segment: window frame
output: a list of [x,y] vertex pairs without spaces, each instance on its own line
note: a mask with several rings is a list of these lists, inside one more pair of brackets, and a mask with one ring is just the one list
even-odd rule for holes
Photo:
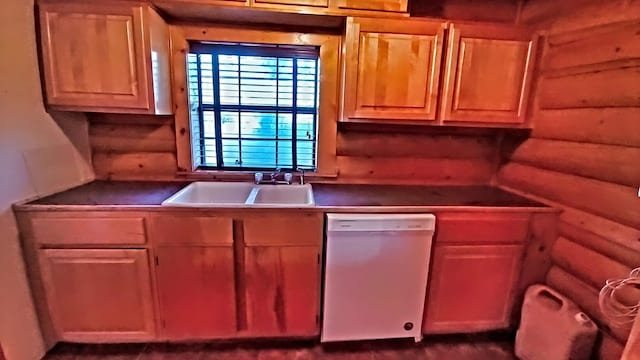
[[342,44],[341,35],[274,31],[262,29],[249,29],[230,26],[208,26],[170,25],[171,38],[175,120],[178,175],[193,176],[200,174],[213,175],[220,179],[241,177],[245,174],[254,172],[247,169],[230,170],[210,169],[196,169],[193,156],[187,77],[187,58],[190,48],[190,42],[221,42],[278,45],[302,45],[318,47],[320,69],[319,79],[317,143],[316,171],[308,173],[312,176],[327,177],[337,177],[336,137],[339,111],[340,79],[340,60]]
[[[225,164],[222,160],[224,156],[224,148],[223,143],[225,139],[220,132],[221,126],[221,114],[225,111],[230,111],[240,113],[244,111],[254,112],[267,111],[275,111],[276,117],[280,114],[290,113],[292,117],[292,136],[290,140],[292,152],[292,167],[277,166],[289,170],[293,170],[299,167],[297,148],[298,142],[312,142],[314,147],[313,169],[317,168],[317,147],[318,97],[319,73],[314,73],[315,90],[314,99],[315,106],[300,106],[296,104],[297,97],[294,93],[293,103],[291,106],[269,105],[248,105],[239,103],[235,105],[226,105],[221,103],[220,86],[219,80],[214,81],[214,100],[213,104],[198,103],[199,120],[200,159],[198,169],[205,170],[260,171],[269,170],[275,168],[267,166],[236,166]],[[319,65],[319,52],[316,47],[297,48],[275,47],[278,45],[223,43],[213,43],[197,42],[190,44],[189,54],[201,55],[208,54],[215,56],[222,54],[241,56],[273,57],[282,58],[307,59],[314,60]],[[203,163],[207,153],[203,148],[205,139],[204,132],[204,111],[214,111],[215,117],[216,135],[215,139],[216,147],[216,166]],[[297,114],[305,114],[313,116],[314,135],[312,140],[300,139],[296,137],[297,121]],[[246,140],[289,141],[289,139],[278,139],[278,131],[276,131],[276,137],[272,139],[247,138],[240,135],[238,139],[239,144]],[[292,83],[296,81],[296,66],[294,65],[294,70]],[[213,79],[219,79],[219,75],[215,74]],[[216,67],[218,62],[213,60],[214,67]],[[293,88],[295,93],[296,85],[294,83]],[[200,79],[197,84],[200,88]],[[303,169],[308,165],[302,165]],[[192,141],[192,146],[196,146]]]

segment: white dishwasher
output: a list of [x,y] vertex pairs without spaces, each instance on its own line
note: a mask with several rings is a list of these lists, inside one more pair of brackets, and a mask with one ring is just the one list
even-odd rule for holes
[[435,216],[430,214],[327,214],[327,231],[323,309],[322,342],[374,339],[414,337],[416,341],[422,340],[421,328],[427,282],[432,239],[435,227]]

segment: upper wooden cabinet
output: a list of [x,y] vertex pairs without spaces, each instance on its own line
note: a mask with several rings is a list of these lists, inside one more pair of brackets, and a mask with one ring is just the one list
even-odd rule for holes
[[336,0],[338,8],[343,9],[371,10],[381,11],[396,12],[407,12],[408,0]]
[[446,23],[435,21],[409,20],[381,20],[358,18],[348,18],[347,25],[345,47],[345,74],[343,120],[362,119],[434,120],[436,116],[442,47]]
[[38,4],[41,33],[41,51],[44,68],[44,80],[46,88],[46,102],[52,107],[65,110],[124,113],[170,114],[172,110],[169,59],[169,35],[167,26],[160,16],[147,5],[123,2],[117,3],[90,3],[75,1],[45,1]]
[[451,24],[449,30],[446,68],[444,78],[440,117],[445,123],[452,122],[509,123],[518,124],[525,122],[525,112],[533,70],[533,60],[537,40],[529,30],[506,26],[466,25]]
[[281,4],[288,5],[309,6],[324,7],[328,7],[329,0],[253,0],[257,4]]

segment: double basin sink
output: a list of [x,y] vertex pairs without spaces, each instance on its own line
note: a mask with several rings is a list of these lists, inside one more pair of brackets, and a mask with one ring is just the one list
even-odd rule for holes
[[299,185],[259,185],[243,182],[194,182],[178,192],[163,202],[162,206],[193,207],[310,207],[315,205],[311,184]]

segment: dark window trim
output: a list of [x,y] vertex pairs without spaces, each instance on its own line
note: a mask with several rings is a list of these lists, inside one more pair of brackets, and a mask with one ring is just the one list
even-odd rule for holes
[[[200,132],[201,164],[206,164],[205,140],[214,138],[204,136],[204,111],[214,111],[215,133],[216,166],[200,165],[197,169],[208,170],[229,170],[250,171],[269,170],[271,167],[245,167],[241,164],[234,166],[228,166],[224,164],[222,140],[239,140],[239,158],[242,159],[241,140],[267,140],[276,141],[276,155],[278,151],[278,140],[292,141],[292,170],[298,169],[297,142],[311,142],[317,144],[317,123],[318,111],[317,107],[297,107],[297,59],[311,59],[316,60],[316,69],[314,79],[316,106],[318,106],[319,61],[320,62],[319,48],[306,46],[264,45],[260,44],[191,42],[189,54],[212,54],[214,105],[202,104],[202,90],[200,57],[197,55],[198,87],[198,105]],[[293,92],[292,106],[288,107],[252,105],[220,105],[220,84],[218,55],[264,56],[293,58]],[[240,121],[237,138],[222,137],[221,130],[221,115],[223,111],[244,112],[271,112],[276,114],[276,123],[279,114],[292,113],[292,138],[279,139],[277,132],[275,139],[259,138],[242,138]],[[297,139],[297,114],[304,114],[313,115],[313,125],[316,130],[315,136],[310,139]],[[314,151],[315,159],[313,169],[317,168],[317,147]]]

